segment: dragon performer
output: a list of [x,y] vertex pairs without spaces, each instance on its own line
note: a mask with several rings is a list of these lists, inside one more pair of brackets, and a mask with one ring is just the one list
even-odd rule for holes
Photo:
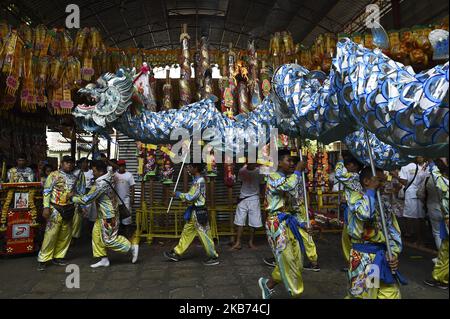
[[[78,105],[73,113],[78,123],[84,130],[92,132],[106,132],[107,127],[113,127],[130,137],[145,143],[158,144],[174,143],[170,137],[173,128],[187,129],[192,136],[194,129],[205,130],[212,127],[222,135],[221,150],[232,148],[235,153],[239,151],[240,139],[245,138],[247,142],[259,146],[266,144],[272,128],[277,128],[280,134],[317,140],[325,144],[340,140],[345,142],[348,148],[361,162],[369,164],[368,146],[364,137],[365,129],[369,134],[369,141],[373,149],[375,166],[387,170],[407,164],[414,156],[443,157],[448,155],[449,129],[448,107],[449,66],[448,62],[416,75],[413,69],[390,59],[378,49],[370,50],[347,39],[339,41],[329,76],[319,71],[311,72],[296,64],[281,65],[275,72],[272,79],[272,91],[253,112],[230,119],[219,110],[217,100],[214,96],[178,109],[156,112],[145,110],[142,96],[133,85],[133,74],[124,68],[119,69],[116,74],[108,73],[101,76],[96,83],[88,85],[78,92],[88,97],[91,105]],[[266,136],[262,142],[259,136]]]

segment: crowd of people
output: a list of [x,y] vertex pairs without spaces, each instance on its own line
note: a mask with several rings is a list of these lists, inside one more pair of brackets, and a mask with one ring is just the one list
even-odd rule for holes
[[[348,284],[347,298],[363,298],[396,299],[401,298],[399,286],[407,283],[399,270],[399,256],[403,249],[405,239],[421,243],[425,230],[425,218],[428,218],[439,254],[435,259],[434,271],[425,284],[442,289],[448,289],[448,164],[447,159],[426,160],[418,156],[414,162],[396,171],[388,172],[376,170],[375,177],[370,167],[365,167],[349,154],[344,158],[340,153],[334,172],[335,184],[343,191],[344,213],[344,227],[342,233],[342,251],[347,263]],[[38,270],[45,271],[48,261],[58,265],[67,265],[65,257],[72,240],[80,237],[83,217],[91,221],[93,256],[99,260],[92,264],[92,268],[111,266],[107,254],[107,249],[129,254],[133,264],[138,260],[139,248],[132,224],[132,211],[135,181],[132,174],[126,170],[126,161],[109,160],[103,154],[100,160],[89,161],[86,157],[76,162],[69,156],[64,156],[58,171],[42,164],[40,178],[44,185],[43,216],[47,221],[44,239],[38,257]],[[274,256],[264,259],[265,263],[274,267],[272,275],[268,278],[261,278],[258,282],[263,299],[270,299],[277,285],[282,284],[293,298],[299,297],[305,289],[302,278],[302,270],[320,271],[316,246],[305,203],[306,197],[304,193],[305,164],[286,150],[279,150],[277,171],[264,176],[256,164],[248,163],[239,171],[238,177],[242,184],[234,221],[238,232],[230,250],[238,251],[242,249],[243,228],[248,225],[251,230],[248,247],[255,250],[254,232],[265,225],[268,242]],[[171,197],[189,203],[184,215],[185,225],[178,244],[163,255],[170,261],[179,262],[197,235],[207,255],[205,266],[213,266],[221,263],[212,237],[206,204],[206,182],[203,176],[204,164],[189,164],[186,169],[192,178],[192,184],[188,192],[172,192]],[[9,182],[31,182],[37,180],[33,170],[26,166],[26,158],[19,156],[16,167],[8,171]],[[380,284],[373,286],[368,285],[373,267],[378,267]],[[261,199],[267,214],[264,222],[261,211]]]
[[[340,156],[335,171],[335,178],[342,187],[346,204],[344,219],[345,225],[342,234],[342,249],[347,261],[348,298],[401,299],[400,286],[408,282],[399,272],[399,256],[403,249],[402,233],[397,218],[405,218],[405,231],[412,231],[407,236],[420,240],[421,225],[425,216],[424,210],[429,209],[430,219],[434,218],[433,234],[439,229],[439,239],[435,242],[439,251],[431,278],[425,281],[426,285],[448,290],[448,200],[448,163],[446,159],[426,160],[419,157],[415,162],[401,169],[400,173],[376,170],[375,177],[370,167],[364,167],[350,155],[345,158]],[[299,297],[304,290],[301,272],[303,265],[302,259],[311,255],[311,238],[305,239],[301,232],[311,232],[302,215],[289,201],[300,202],[300,207],[304,206],[299,185],[303,183],[301,171],[304,167],[300,164],[294,169],[295,164],[288,154],[279,153],[279,171],[270,175],[267,182],[266,196],[268,215],[266,225],[267,235],[275,257],[275,269],[270,278],[260,278],[259,283],[264,300],[270,298],[276,285],[282,282],[292,297]],[[372,285],[371,276],[377,268],[379,285]],[[432,194],[421,195],[421,190]]]
[[[99,262],[92,264],[93,268],[110,265],[105,248],[123,252],[130,252],[135,263],[138,255],[138,245],[130,243],[136,241],[132,224],[131,209],[133,204],[135,179],[132,174],[126,170],[126,160],[110,160],[102,153],[99,160],[91,161],[86,158],[82,158],[76,162],[71,156],[63,156],[59,169],[57,170],[43,160],[34,168],[27,166],[26,154],[19,154],[16,166],[8,170],[7,183],[22,183],[41,182],[43,186],[43,211],[42,215],[46,220],[45,234],[38,257],[38,270],[45,271],[48,262],[63,266],[67,265],[65,258],[70,245],[80,238],[83,225],[87,226],[92,234],[93,255],[98,258]],[[82,223],[86,219],[88,223]]]

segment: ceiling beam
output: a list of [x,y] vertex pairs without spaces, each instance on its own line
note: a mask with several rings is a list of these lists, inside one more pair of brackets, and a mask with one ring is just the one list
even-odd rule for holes
[[[164,49],[170,49],[178,45],[179,47],[179,43],[178,42],[174,42],[169,44],[164,44],[148,47],[145,48],[145,50]],[[219,43],[221,42],[208,42],[209,45],[215,47],[219,48],[221,44]],[[245,50],[248,48],[246,47],[235,47],[235,49],[241,50]]]
[[[314,21],[313,19],[306,16],[301,15],[297,12],[293,17],[290,22],[286,29],[289,30],[291,29],[291,26],[294,20],[294,18],[298,18],[302,20],[306,21],[310,23],[318,23],[316,22],[318,21]],[[335,31],[325,26],[321,23],[316,24],[318,25],[316,26],[319,27],[325,31],[330,33],[334,33]],[[302,6],[300,10],[301,11],[304,7]]]
[[310,24],[310,27],[301,32],[300,37],[299,35],[298,40],[300,43],[304,41],[307,36],[319,25],[321,20],[328,15],[328,14],[339,2],[339,0],[330,0],[322,9],[321,11],[318,11],[312,16],[312,20],[317,22]]
[[[125,29],[119,29],[121,30],[110,33],[110,36],[114,36],[123,34],[125,32],[129,30]],[[149,25],[153,27],[152,28],[155,26],[160,26],[160,27],[165,29],[165,26],[163,24],[159,23],[154,23]],[[145,28],[148,24],[147,21],[146,23],[139,25],[136,26],[137,29]],[[139,35],[135,36],[138,37],[139,37]]]
[[14,13],[8,10],[8,3],[1,3],[0,2],[1,8],[2,6],[6,13],[13,17],[18,21],[23,24],[23,18],[21,15],[23,14],[30,18],[32,22],[31,25],[34,26],[41,24],[45,23],[44,22],[41,17],[34,14],[32,10],[21,1],[15,1],[17,2],[13,3],[19,10],[18,16]]
[[[341,22],[331,18],[327,15],[323,17],[323,19],[328,20],[333,24],[337,25],[341,28],[344,24]],[[319,13],[317,12],[311,8],[304,6],[306,5],[300,5],[301,9],[306,10],[308,11],[311,16],[312,16]],[[319,26],[327,30],[329,29],[327,28],[320,23],[322,21],[317,21],[319,22],[318,26]],[[304,19],[306,20],[307,18],[303,16],[300,16],[297,12],[296,16],[302,19]],[[329,9],[327,13],[331,11]]]
[[[167,32],[169,43],[172,43],[170,32],[169,22],[167,6],[165,0],[161,0],[161,4],[164,12],[163,13],[165,21]],[[173,49],[173,46],[172,47]]]
[[151,27],[149,21],[150,23],[148,12],[144,2],[141,3],[145,18],[147,26],[149,33],[149,35],[153,43],[153,45],[157,45],[156,44],[153,34],[152,30],[153,28],[153,24]]
[[[350,34],[356,32],[363,32],[366,28],[365,24],[367,15],[365,8],[360,12],[351,20],[343,26],[341,31],[343,31]],[[374,0],[369,2],[378,5],[380,8],[380,18],[384,17],[388,13],[392,10],[392,4],[390,0]],[[400,3],[404,1],[400,0]]]
[[[63,14],[54,19],[48,23],[48,26],[52,26],[61,20],[65,20],[68,14],[64,12]],[[102,7],[102,13],[105,13],[111,10],[116,8],[121,5],[121,1],[117,2],[119,3],[115,3],[109,6]],[[80,12],[81,12],[86,8],[90,7],[92,4],[91,0],[86,2],[86,3],[80,6]],[[87,20],[95,16],[94,14],[89,14],[91,15],[84,16],[82,19]],[[98,2],[105,3],[109,3],[112,1],[104,0],[99,0],[95,2],[98,6]],[[127,3],[131,3],[139,0],[127,0]]]
[[94,13],[97,20],[100,25],[105,33],[106,37],[112,40],[113,44],[118,48],[118,45],[116,41],[109,33],[109,32],[101,20],[98,14],[93,8],[89,7],[90,10]]
[[196,30],[195,39],[195,46],[197,49],[198,42],[199,44],[198,33],[198,25],[199,27],[198,20],[199,15],[198,12],[198,5],[197,0],[195,0],[196,13],[195,14],[195,32]]
[[131,36],[134,43],[137,48],[138,46],[138,44],[136,40],[135,36],[131,30],[131,28],[128,22],[123,13],[124,10],[123,7],[126,3],[126,0],[122,0],[120,6],[119,11],[122,18],[127,28],[129,33]]
[[224,18],[224,22],[222,34],[220,42],[219,51],[222,48],[224,36],[225,34],[225,30],[227,22],[229,9],[230,9],[230,5],[232,0],[228,0],[228,2],[226,12]]
[[167,13],[179,16],[192,16],[192,14],[186,14],[180,13],[180,11],[185,10],[194,10],[207,12],[209,12],[203,15],[212,16],[220,16],[220,14],[224,14],[227,12],[226,11],[214,9],[197,7],[184,7],[181,9],[169,9]]
[[[138,34],[135,34],[134,37],[140,37],[148,34],[153,32],[154,33],[163,32],[168,30],[166,28],[162,28],[160,29],[155,29],[150,31],[148,30],[142,32]],[[236,31],[227,28],[223,28],[224,31],[236,34],[241,34],[245,36],[252,37],[249,33]],[[134,38],[131,36],[126,37],[126,38],[118,40],[117,41],[118,45],[119,44],[130,40]],[[254,40],[265,42],[269,42],[269,40],[263,37],[257,37],[253,36]],[[172,30],[176,30],[181,31],[181,26],[174,26],[169,29]],[[213,30],[222,30],[222,28],[211,25],[210,28]],[[197,26],[197,29],[201,27]]]
[[[325,26],[319,21],[312,19],[313,16],[320,16],[320,13],[302,4],[300,4],[299,10],[307,11],[309,13],[306,15],[311,16],[311,18],[303,15],[300,15],[298,11],[293,17],[296,17],[311,23],[318,23],[317,27],[320,27],[328,32],[334,32],[334,30],[332,30],[326,26]],[[323,19],[329,20],[332,23],[341,27],[344,25],[340,22],[335,20],[327,16],[320,18],[320,20]],[[268,8],[273,9],[273,7],[266,3],[256,0],[254,0],[254,3]],[[278,6],[277,10],[287,13],[291,13]]]
[[254,3],[255,2],[251,1],[250,2],[248,5],[245,15],[244,20],[240,29],[240,33],[239,33],[238,37],[234,46],[237,47],[241,37],[242,33],[244,30],[245,29],[249,13],[250,13],[250,9],[252,9],[254,5]]

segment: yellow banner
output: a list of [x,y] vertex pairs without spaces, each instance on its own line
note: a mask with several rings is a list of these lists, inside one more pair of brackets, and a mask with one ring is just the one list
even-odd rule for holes
[[257,160],[257,164],[264,165],[264,166],[273,167],[274,163],[272,162],[259,159]]
[[138,175],[143,175],[144,167],[144,159],[142,158],[138,158]]
[[172,158],[176,156],[175,155],[171,150],[166,147],[162,146],[164,147],[161,147],[161,151],[168,155]]

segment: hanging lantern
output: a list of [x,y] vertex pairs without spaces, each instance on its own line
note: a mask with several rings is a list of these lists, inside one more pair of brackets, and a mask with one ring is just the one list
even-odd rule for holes
[[262,62],[261,74],[262,86],[262,91],[263,95],[265,98],[269,96],[271,89],[271,80],[267,66],[267,62],[268,61],[264,60]]
[[71,114],[74,106],[74,104],[72,100],[70,83],[68,83],[66,73],[63,77],[62,88],[61,86],[62,94],[62,98],[59,105],[60,105],[60,112],[67,115]]
[[215,158],[214,151],[211,146],[207,146],[207,156],[206,160],[207,166],[207,174],[205,174],[209,177],[216,177],[217,175],[217,166]]
[[171,150],[171,145],[167,145],[160,148],[163,153],[162,164],[161,174],[162,172],[162,178],[163,184],[173,184],[173,181],[174,167],[171,159],[174,155]]
[[183,106],[190,104],[192,99],[190,87],[189,83],[191,78],[191,71],[190,58],[189,43],[190,37],[187,31],[187,24],[183,24],[183,31],[180,37],[181,47],[182,49],[180,77],[179,87],[180,91],[180,105]]
[[13,30],[5,46],[6,53],[4,59],[2,72],[7,75],[6,82],[6,94],[13,96],[15,95],[19,87],[20,66],[21,62],[23,42],[19,39],[18,35],[17,30]]
[[156,155],[157,145],[149,144],[147,144],[147,150],[146,154],[147,156],[145,165],[144,172],[145,177],[152,177],[156,176],[157,165],[156,160]]
[[166,69],[166,82],[163,87],[163,91],[164,95],[163,100],[163,108],[164,110],[168,110],[172,108],[172,88],[170,76],[170,69]]

